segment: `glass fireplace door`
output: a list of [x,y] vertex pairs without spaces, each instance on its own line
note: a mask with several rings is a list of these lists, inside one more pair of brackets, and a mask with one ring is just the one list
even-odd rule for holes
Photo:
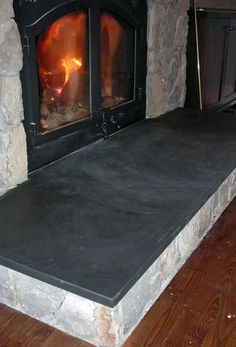
[[100,17],[100,63],[101,85],[101,106],[105,127],[104,135],[105,137],[128,125],[143,119],[145,112],[145,93],[144,89],[139,87],[145,85],[146,69],[146,64],[140,64],[140,60],[145,61],[145,46],[140,45],[141,39],[140,23],[135,22],[132,17],[118,11],[114,8],[113,12],[108,2],[104,0],[102,6]]
[[101,103],[103,108],[112,108],[126,102],[134,99],[134,47],[135,47],[134,43],[135,37],[133,28],[126,24],[113,14],[103,10],[101,17],[101,95],[102,99]]
[[25,118],[24,122],[27,138],[29,165],[29,171],[35,170],[91,143],[106,137],[119,130],[145,117],[146,47],[146,0],[141,0],[43,0],[39,1],[15,1],[15,13],[21,36],[22,42],[24,61],[21,77],[23,90],[24,114]]
[[88,27],[88,15],[84,10],[80,12],[69,14],[60,18],[51,24],[43,34],[41,34],[38,40],[37,53],[38,70],[40,93],[40,129],[42,133],[53,130],[70,123],[85,119],[90,116],[89,70]]

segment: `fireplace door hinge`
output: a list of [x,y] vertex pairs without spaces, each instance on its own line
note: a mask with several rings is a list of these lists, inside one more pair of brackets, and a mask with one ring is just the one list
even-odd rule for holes
[[[119,117],[118,118],[108,109],[104,110],[98,112],[102,115],[102,123],[98,124],[96,124],[97,127],[101,129],[102,136],[105,140],[106,139],[109,137],[109,129],[110,131],[112,126],[114,129],[114,125],[118,131],[121,127],[119,123]],[[123,111],[122,113],[121,113],[117,116],[121,116],[120,117],[124,115]]]
[[25,33],[23,40],[23,45],[22,45],[24,50],[27,54],[29,57],[30,53],[30,40],[29,35],[28,37]]

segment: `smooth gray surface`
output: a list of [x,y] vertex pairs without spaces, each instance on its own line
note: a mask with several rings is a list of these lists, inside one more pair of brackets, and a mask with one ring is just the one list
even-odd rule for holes
[[200,112],[180,109],[156,120],[146,120],[115,135],[107,140],[92,145],[68,157],[31,174],[29,181],[1,198],[0,203],[0,263],[6,266],[108,306],[114,306],[161,253],[236,166],[236,120],[235,116],[225,114]]

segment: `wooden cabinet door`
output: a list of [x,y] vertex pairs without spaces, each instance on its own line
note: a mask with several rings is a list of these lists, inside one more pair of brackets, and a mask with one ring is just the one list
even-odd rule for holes
[[231,101],[232,99],[236,98],[236,18],[232,18],[229,26],[225,27],[225,39],[224,60],[222,84],[221,101],[224,104]]
[[222,77],[223,79],[222,70],[225,62],[225,38],[226,40],[225,28],[230,25],[230,21],[228,17],[218,14],[210,13],[205,16],[206,24],[205,22],[204,31],[200,32],[200,41],[205,43],[201,46],[200,56],[201,54],[202,76],[202,85],[203,105],[205,109],[210,108],[221,103],[222,87]]

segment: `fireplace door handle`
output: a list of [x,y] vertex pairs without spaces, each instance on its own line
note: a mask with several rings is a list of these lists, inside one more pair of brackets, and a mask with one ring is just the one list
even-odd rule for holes
[[120,129],[119,120],[120,119],[117,119],[113,114],[110,118],[111,123],[117,127],[119,129]]

